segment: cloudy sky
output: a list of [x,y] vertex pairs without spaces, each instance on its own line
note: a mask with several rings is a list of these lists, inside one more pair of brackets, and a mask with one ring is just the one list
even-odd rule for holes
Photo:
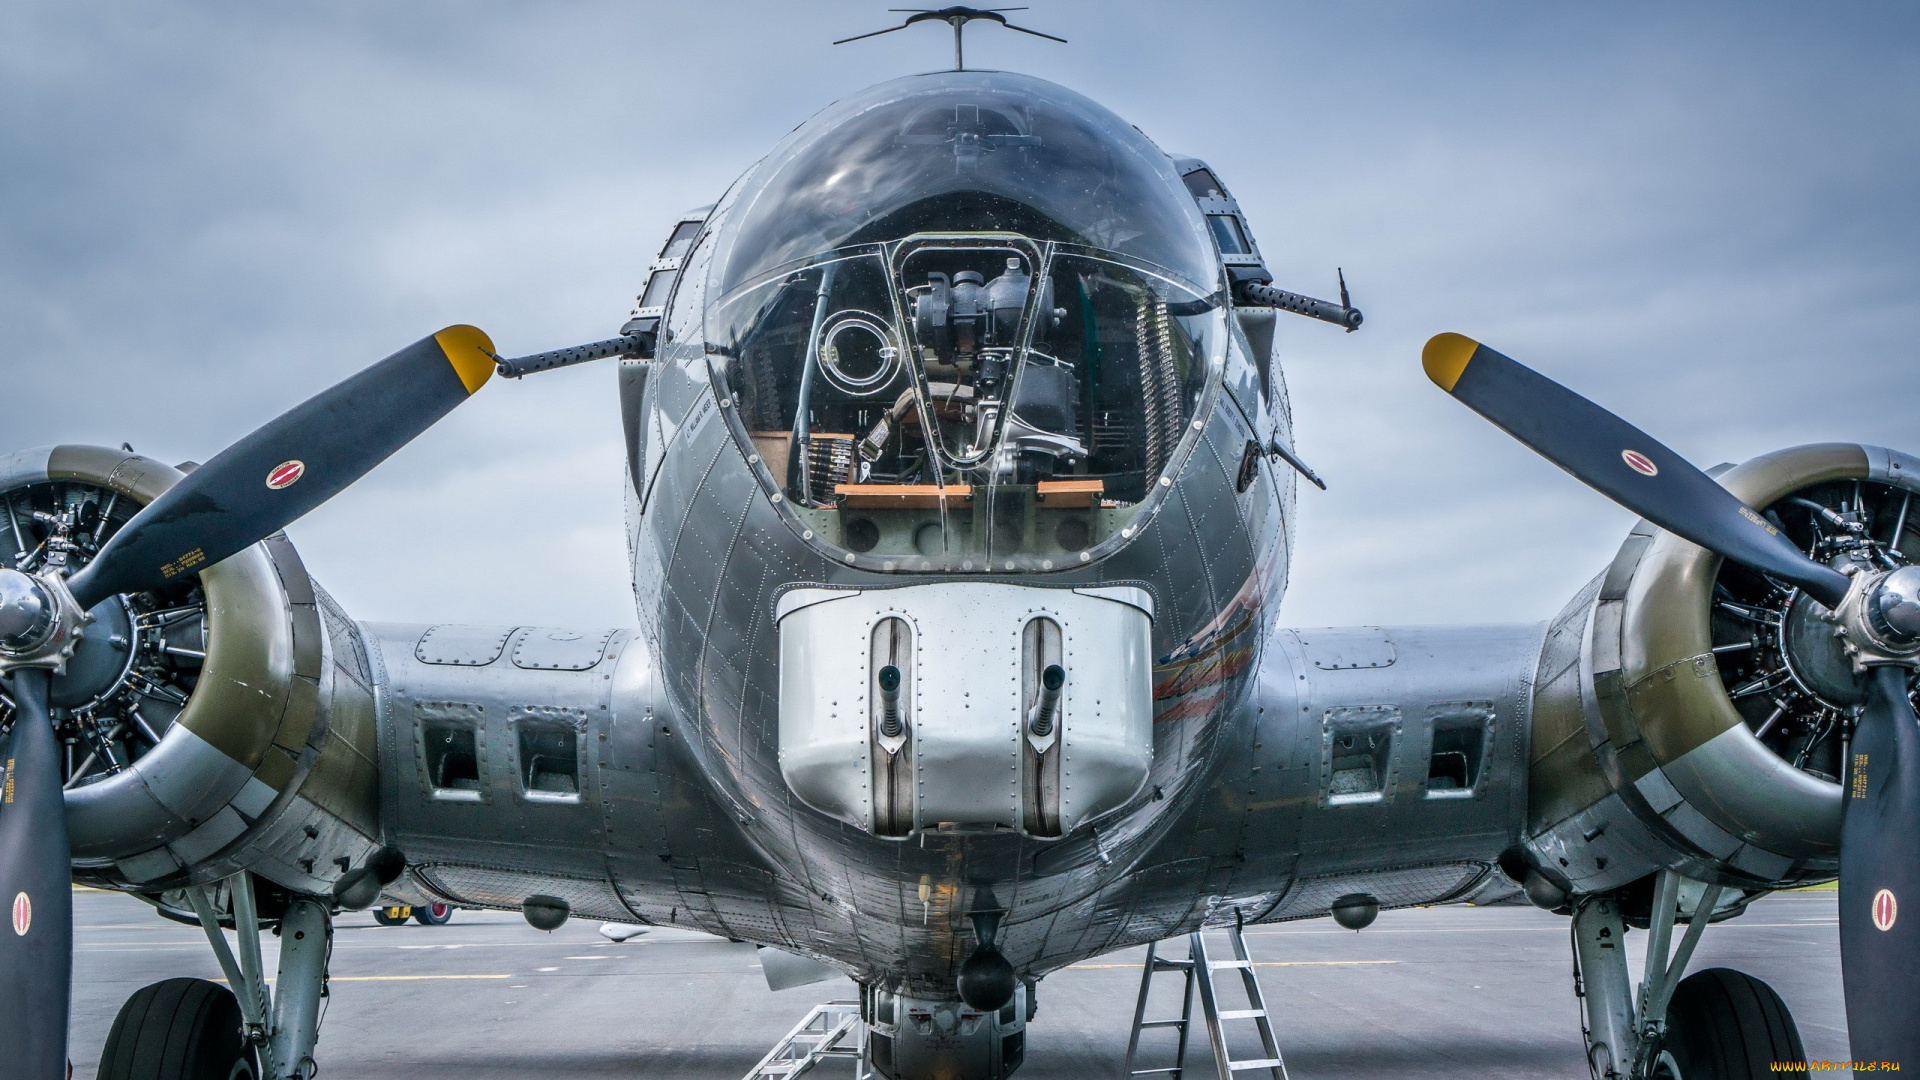
[[[1450,401],[1419,374],[1419,344],[1442,329],[1479,336],[1627,416],[1703,466],[1801,442],[1850,438],[1920,451],[1920,10],[1904,4],[1181,3],[1033,0],[1024,22],[1071,39],[1065,47],[983,26],[970,32],[970,62],[1053,78],[1109,105],[1170,151],[1207,158],[1239,198],[1282,285],[1325,296],[1343,265],[1368,322],[1357,335],[1298,319],[1284,329],[1301,452],[1332,486],[1303,492],[1294,586],[1282,616],[1297,624],[1530,620],[1547,616],[1608,558],[1632,520]],[[674,214],[712,199],[781,135],[831,100],[879,80],[945,65],[949,39],[930,26],[834,49],[828,42],[894,19],[876,3],[224,3],[15,0],[0,9],[0,449],[76,440],[132,446],[165,460],[204,459],[291,404],[447,323],[476,322],[511,354],[602,338],[617,329]],[[633,621],[619,500],[622,467],[612,367],[595,366],[489,387],[478,399],[291,531],[316,575],[360,618],[602,624]]]

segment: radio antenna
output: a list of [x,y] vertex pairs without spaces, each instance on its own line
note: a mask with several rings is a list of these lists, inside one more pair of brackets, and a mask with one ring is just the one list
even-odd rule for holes
[[898,26],[855,36],[833,42],[837,45],[894,32],[922,22],[945,22],[951,26],[954,34],[955,71],[964,71],[963,30],[968,21],[983,20],[996,23],[1008,29],[1066,44],[1066,39],[1010,23],[1002,13],[1029,9],[1022,7],[979,9],[961,6],[953,6],[940,9],[888,9],[897,13],[909,13],[909,18]]

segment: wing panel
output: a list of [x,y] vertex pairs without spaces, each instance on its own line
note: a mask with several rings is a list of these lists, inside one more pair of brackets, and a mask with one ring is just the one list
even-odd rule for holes
[[1449,628],[1338,628],[1276,632],[1264,650],[1252,693],[1222,739],[1246,739],[1250,753],[1225,755],[1190,829],[1175,829],[1164,846],[1191,848],[1207,837],[1237,837],[1238,866],[1218,895],[1281,898],[1259,918],[1294,918],[1325,914],[1331,899],[1348,892],[1371,891],[1386,906],[1436,902],[1463,895],[1481,881],[1502,851],[1517,843],[1524,823],[1531,677],[1538,662],[1543,626]]

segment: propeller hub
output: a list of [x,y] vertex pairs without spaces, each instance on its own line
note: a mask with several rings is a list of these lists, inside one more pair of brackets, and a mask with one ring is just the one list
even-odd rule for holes
[[53,625],[55,609],[52,599],[33,577],[15,570],[0,568],[0,650],[28,652],[44,638]]
[[1862,571],[1854,574],[1851,586],[1834,615],[1854,672],[1864,672],[1871,667],[1894,665],[1912,668],[1920,665],[1920,565],[1875,574]]
[[90,618],[80,610],[59,573],[36,576],[0,567],[0,675],[19,668],[46,668],[61,674],[80,637],[80,627]]
[[1876,584],[1866,608],[1869,620],[1879,635],[1892,641],[1905,642],[1920,641],[1920,566],[1905,566],[1890,572]]

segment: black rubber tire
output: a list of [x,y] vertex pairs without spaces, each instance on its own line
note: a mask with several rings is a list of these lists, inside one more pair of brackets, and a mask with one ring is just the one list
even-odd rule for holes
[[120,1009],[105,1043],[97,1074],[98,1080],[257,1080],[259,1072],[255,1056],[243,1039],[242,1016],[237,1000],[228,988],[202,979],[174,978],[150,985],[134,993]]
[[413,907],[413,918],[422,925],[435,926],[445,925],[452,920],[454,910],[451,904],[437,903],[429,905]]
[[[386,906],[373,908],[373,917],[378,925],[390,927],[405,925],[411,915],[411,911],[405,908],[397,908]],[[389,913],[395,909],[408,912],[396,916]]]
[[1669,1005],[1664,1049],[1673,1057],[1680,1080],[1779,1080],[1772,1063],[1803,1062],[1807,1059],[1797,1027],[1785,1003],[1767,983],[1740,971],[1715,967],[1689,975],[1678,984]]

